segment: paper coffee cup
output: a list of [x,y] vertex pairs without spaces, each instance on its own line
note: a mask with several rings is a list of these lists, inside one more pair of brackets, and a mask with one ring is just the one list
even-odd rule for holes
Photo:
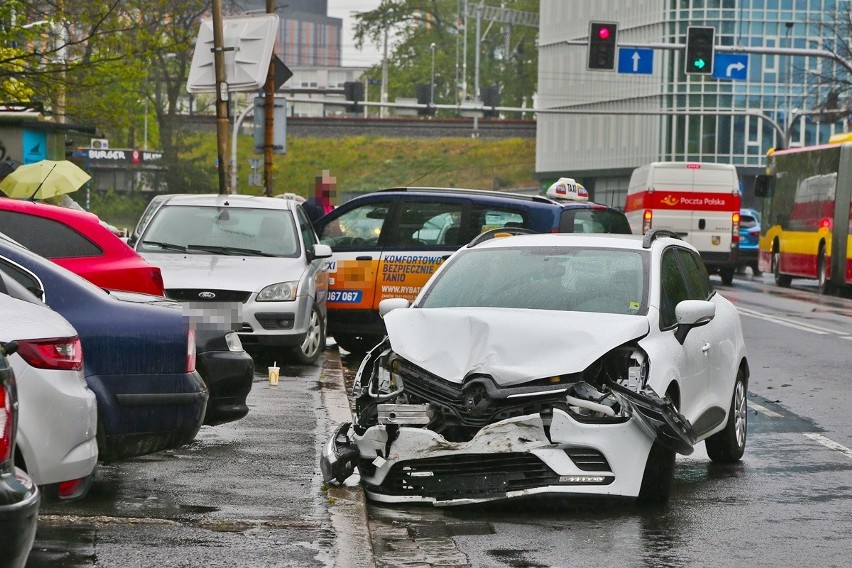
[[268,369],[268,373],[269,383],[272,385],[277,385],[279,377],[279,370],[280,370],[278,366],[269,366]]

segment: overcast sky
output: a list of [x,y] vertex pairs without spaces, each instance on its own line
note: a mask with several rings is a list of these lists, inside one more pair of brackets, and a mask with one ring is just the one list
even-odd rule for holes
[[352,29],[353,20],[352,13],[372,10],[379,5],[380,0],[328,0],[328,15],[343,19],[342,34],[342,66],[368,66],[381,61],[381,50],[379,46],[365,45],[363,51],[356,51],[354,43]]

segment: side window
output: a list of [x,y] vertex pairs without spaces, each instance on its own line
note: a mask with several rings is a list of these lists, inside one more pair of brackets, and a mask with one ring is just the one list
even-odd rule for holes
[[683,265],[683,274],[686,279],[690,289],[690,299],[708,300],[714,292],[705,266],[699,255],[691,251],[684,249],[677,249],[678,256]]
[[377,247],[380,236],[391,209],[391,201],[380,201],[366,204],[343,213],[320,228],[319,237],[320,242],[331,246],[336,250],[342,250],[356,248]]
[[670,328],[676,324],[675,307],[681,301],[690,299],[689,291],[676,256],[676,250],[670,247],[664,251],[662,258],[661,269],[660,327],[662,329]]
[[[41,300],[44,300],[44,291],[40,282],[35,275],[15,264],[4,260],[0,260],[0,271],[10,278],[8,282],[4,282],[6,286],[6,293],[12,297],[33,302],[33,296]],[[26,289],[27,293],[21,289]]]
[[100,248],[76,231],[57,221],[37,216],[8,211],[0,211],[0,226],[5,234],[36,253],[47,258],[67,258],[100,256],[104,253]]
[[314,229],[301,207],[296,207],[295,210],[297,216],[297,220],[304,244],[305,248],[309,251],[313,250],[313,245],[318,243]]
[[611,210],[589,209],[567,209],[562,212],[560,220],[560,232],[575,233],[604,233],[631,234],[629,223],[622,213]]
[[402,201],[397,229],[388,242],[388,246],[430,246],[459,245],[461,220],[463,207],[462,203],[409,201]]
[[520,211],[516,210],[486,205],[474,204],[471,212],[469,240],[486,231],[497,228],[508,227],[525,227],[526,225],[524,217]]

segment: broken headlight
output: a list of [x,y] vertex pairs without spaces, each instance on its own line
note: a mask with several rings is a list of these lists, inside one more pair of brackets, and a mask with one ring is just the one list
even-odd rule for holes
[[618,384],[635,392],[639,392],[645,387],[648,377],[648,359],[645,351],[635,345],[623,345],[609,352],[584,371],[582,379],[600,389],[610,381]]

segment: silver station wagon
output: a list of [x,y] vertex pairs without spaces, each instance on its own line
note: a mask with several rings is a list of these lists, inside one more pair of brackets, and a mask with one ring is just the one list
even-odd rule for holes
[[328,279],[322,260],[331,256],[331,247],[319,243],[310,222],[296,200],[241,195],[175,194],[156,197],[144,213],[129,243],[144,259],[161,268],[166,296],[182,302],[197,325],[224,327],[237,330],[244,345],[280,349],[301,364],[313,364],[324,349]]

